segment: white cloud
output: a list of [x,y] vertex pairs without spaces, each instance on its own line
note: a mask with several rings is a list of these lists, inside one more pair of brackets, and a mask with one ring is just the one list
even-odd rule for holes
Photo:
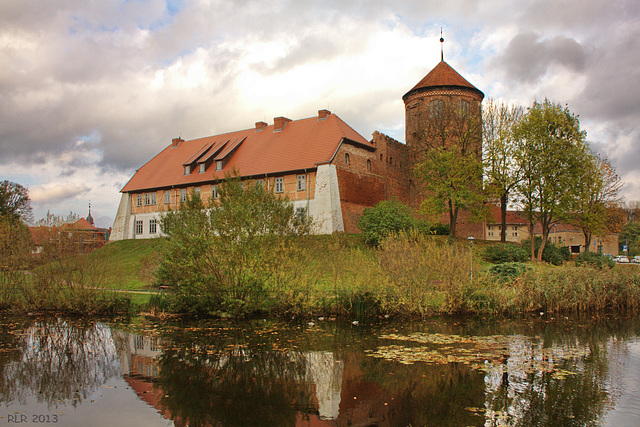
[[[73,1],[44,3],[27,11],[27,2],[0,3],[0,133],[0,174],[39,189],[38,209],[45,209],[45,201],[65,213],[70,202],[74,211],[83,213],[90,197],[96,216],[114,217],[119,197],[118,192],[134,171],[179,135],[189,139],[253,126],[254,122],[284,115],[294,119],[311,116],[320,108],[332,109],[366,138],[377,129],[403,141],[404,108],[401,97],[440,60],[439,29],[445,27],[445,60],[488,96],[528,106],[534,99],[547,97],[568,104],[630,185],[624,186],[628,199],[640,200],[640,134],[635,130],[640,118],[640,106],[633,96],[640,91],[640,29],[637,25],[640,9],[634,0],[622,0],[612,4],[574,0],[560,3],[543,0],[481,2],[472,0],[440,1],[280,1],[271,3],[183,1],[178,11],[169,11],[164,0],[119,3]],[[79,191],[65,199],[45,198],[56,185]]]

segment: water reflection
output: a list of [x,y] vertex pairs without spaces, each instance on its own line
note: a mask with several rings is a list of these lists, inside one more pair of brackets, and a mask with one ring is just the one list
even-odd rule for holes
[[73,326],[62,319],[34,321],[21,325],[25,329],[9,330],[3,338],[10,336],[9,341],[14,347],[6,352],[10,356],[2,361],[2,375],[0,379],[0,402],[5,403],[15,401],[24,404],[29,396],[35,396],[38,402],[45,403],[50,407],[57,405],[67,405],[76,406],[110,378],[120,375],[116,352],[109,327],[99,323]]
[[[639,394],[625,380],[630,372],[640,373],[640,364],[629,366],[629,342],[637,344],[639,328],[637,319],[525,321],[493,322],[481,319],[459,322],[432,321],[413,324],[390,323],[376,326],[319,322],[315,327],[266,322],[244,323],[214,322],[154,324],[139,320],[134,323],[84,323],[55,319],[0,322],[0,401],[8,405],[28,405],[32,398],[53,407],[77,407],[101,398],[95,391],[116,379],[126,385],[116,392],[139,403],[179,426],[347,426],[366,425],[389,426],[447,426],[586,425],[614,420],[639,421],[634,409],[615,410],[619,402],[638,402]],[[139,406],[128,417],[142,416]]]

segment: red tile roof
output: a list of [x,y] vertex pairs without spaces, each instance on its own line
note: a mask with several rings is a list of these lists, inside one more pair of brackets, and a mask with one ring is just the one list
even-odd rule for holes
[[[492,203],[487,203],[486,205],[488,209],[490,215],[488,219],[489,224],[501,224],[501,211],[500,207]],[[511,224],[528,225],[528,221],[516,211],[507,210],[506,215],[506,223]]]
[[484,94],[478,89],[470,83],[455,70],[445,62],[443,60],[431,70],[425,77],[406,94],[402,97],[405,99],[411,94],[441,87],[456,87],[469,89],[479,94],[484,99]]
[[[258,131],[254,128],[186,141],[182,141],[176,146],[170,145],[139,169],[120,192],[129,192],[175,186],[185,186],[224,178],[225,174],[235,169],[242,176],[252,176],[268,174],[275,174],[314,168],[321,163],[325,163],[331,160],[343,139],[372,150],[374,146],[334,114],[330,114],[324,118],[315,117],[293,121],[288,121],[282,130],[274,131],[274,125],[269,125]],[[211,164],[202,175],[195,166],[189,175],[184,175],[184,165],[196,162],[201,163],[215,153],[215,158],[219,159],[229,154],[235,148],[223,170],[216,172],[215,163]]]

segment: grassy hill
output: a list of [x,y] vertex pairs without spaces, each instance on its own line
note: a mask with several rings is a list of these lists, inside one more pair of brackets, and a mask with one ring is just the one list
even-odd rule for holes
[[161,238],[147,239],[125,240],[112,242],[92,252],[91,256],[96,257],[107,264],[114,279],[110,280],[109,287],[114,289],[137,290],[143,290],[152,287],[155,280],[151,271],[154,262],[157,258],[157,254],[163,242]]

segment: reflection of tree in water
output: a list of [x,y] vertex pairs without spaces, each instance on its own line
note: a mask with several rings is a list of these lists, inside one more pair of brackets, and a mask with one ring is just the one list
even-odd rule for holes
[[119,375],[119,362],[111,337],[110,328],[100,323],[82,326],[74,325],[59,319],[36,321],[30,327],[26,328],[18,340],[18,344],[20,355],[14,360],[4,365],[0,379],[0,401],[7,403],[15,401],[25,405],[27,397],[34,395],[39,402],[45,402],[51,407],[60,404],[70,404],[74,406],[87,397],[110,378]]
[[[465,409],[484,403],[484,385],[483,376],[463,363],[452,363],[436,365],[418,363],[410,365],[389,362],[376,358],[359,356],[363,359],[359,363],[363,372],[363,379],[379,386],[379,390],[372,394],[372,399],[368,404],[371,417],[378,421],[379,425],[400,426],[410,425],[431,426],[481,426],[485,422]],[[350,399],[345,399],[341,405],[341,419],[360,422],[364,420],[362,416],[358,417],[358,412],[362,412],[367,403],[360,402],[360,407],[349,410]],[[344,389],[345,398],[349,396],[349,391]]]
[[174,348],[166,349],[160,359],[160,370],[159,385],[163,390],[162,407],[171,413],[172,419],[192,426],[213,425],[236,426],[280,426],[295,425],[298,412],[307,413],[312,407],[312,391],[310,383],[306,379],[306,359],[304,354],[262,350],[255,351],[243,346],[235,347],[213,342],[191,342],[188,347],[177,344]]

